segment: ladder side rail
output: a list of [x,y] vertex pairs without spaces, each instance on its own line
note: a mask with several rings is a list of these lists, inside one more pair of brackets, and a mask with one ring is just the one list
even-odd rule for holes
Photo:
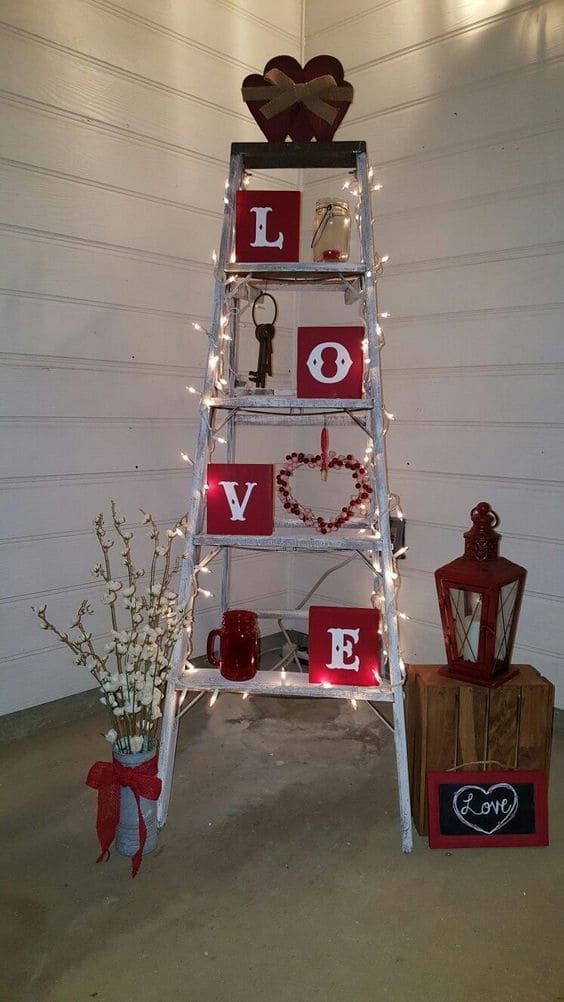
[[180,634],[174,648],[170,674],[166,690],[160,739],[158,772],[162,782],[162,786],[157,808],[158,823],[161,828],[166,822],[170,797],[179,720],[178,715],[180,694],[177,688],[177,680],[183,669],[193,629],[193,604],[191,600],[196,589],[195,570],[195,536],[202,528],[204,508],[204,476],[210,449],[211,429],[211,412],[207,401],[215,392],[216,371],[210,364],[210,357],[218,354],[221,319],[225,295],[224,270],[229,260],[233,239],[234,209],[236,192],[240,186],[243,169],[241,156],[231,157],[230,164],[219,255],[215,274],[208,357],[202,397],[200,402],[198,428],[192,475],[192,495],[188,513],[188,521],[178,594],[178,610],[190,609],[190,621]]
[[[386,466],[380,355],[378,341],[378,310],[374,275],[366,274],[364,278],[364,298],[370,359],[369,374],[369,384],[372,397],[371,425],[374,453],[375,482],[379,513],[380,553],[390,675],[393,694],[394,738],[396,758],[402,851],[410,852],[412,848],[412,832],[402,674],[392,574],[393,566],[389,516],[389,495]],[[359,214],[361,231],[360,236],[362,259],[368,271],[373,270],[375,257],[369,187],[367,155],[363,152],[357,156],[357,176],[360,187]]]
[[[238,363],[239,313],[240,298],[236,295],[231,298],[229,332],[231,339],[226,350],[226,357],[228,372],[228,384],[227,391],[231,396],[233,392]],[[232,559],[232,551],[230,547],[225,547],[222,552],[221,565],[221,616],[230,606]],[[235,459],[237,416],[235,411],[229,417],[225,426],[226,446],[226,463],[233,463]]]

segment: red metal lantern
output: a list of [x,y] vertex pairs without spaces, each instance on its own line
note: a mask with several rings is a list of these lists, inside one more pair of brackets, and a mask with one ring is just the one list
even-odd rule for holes
[[438,569],[435,574],[448,665],[439,670],[442,674],[465,681],[491,687],[498,686],[516,674],[518,670],[510,671],[511,657],[526,576],[526,569],[498,555],[500,534],[495,531],[500,519],[487,502],[481,502],[471,510],[473,526],[465,534],[465,555]]

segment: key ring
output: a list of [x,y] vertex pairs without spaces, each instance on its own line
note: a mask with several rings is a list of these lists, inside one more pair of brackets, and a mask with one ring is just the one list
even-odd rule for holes
[[258,302],[261,298],[268,298],[273,301],[274,307],[274,316],[270,323],[273,326],[276,322],[278,310],[277,302],[272,295],[266,292],[260,292],[256,298],[253,303],[252,312],[252,320],[255,327],[259,326],[255,319],[255,309]]

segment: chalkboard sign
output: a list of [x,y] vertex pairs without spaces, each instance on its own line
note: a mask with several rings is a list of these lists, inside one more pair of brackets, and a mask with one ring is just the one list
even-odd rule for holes
[[543,845],[548,845],[546,774],[542,771],[508,770],[504,771],[471,772],[457,771],[427,773],[427,785],[429,832],[429,847],[434,848]]

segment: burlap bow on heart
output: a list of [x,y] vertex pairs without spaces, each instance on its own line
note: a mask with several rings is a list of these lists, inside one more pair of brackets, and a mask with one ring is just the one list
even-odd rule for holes
[[243,101],[267,101],[260,110],[265,119],[270,119],[296,104],[301,103],[313,114],[332,124],[339,111],[326,102],[329,100],[336,101],[352,102],[353,96],[352,86],[339,87],[334,77],[329,73],[298,84],[278,68],[271,68],[265,75],[265,79],[271,81],[271,85],[259,86],[247,86],[242,88]]

